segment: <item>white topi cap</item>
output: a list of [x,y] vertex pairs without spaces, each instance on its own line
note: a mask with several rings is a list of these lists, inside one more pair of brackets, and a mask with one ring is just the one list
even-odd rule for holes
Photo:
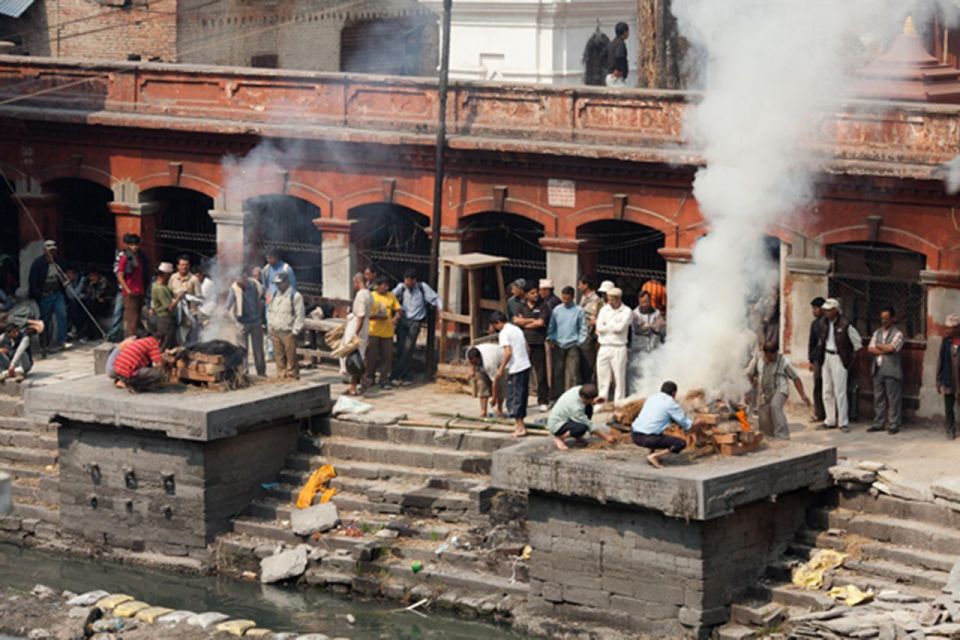
[[945,321],[944,326],[948,328],[954,328],[960,325],[960,315],[956,314],[951,314],[946,317]]
[[44,249],[49,250],[55,250],[59,247],[57,247],[57,243],[53,240],[46,240],[44,243]]
[[158,266],[158,271],[164,273],[170,274],[174,272],[174,268],[171,262],[161,262]]
[[834,298],[829,298],[825,300],[821,308],[824,310],[839,309],[840,305],[838,300]]
[[603,293],[608,293],[611,289],[615,288],[615,284],[612,281],[606,280],[603,281],[598,289],[598,292]]
[[551,289],[555,287],[551,279],[539,279],[539,288],[547,288]]
[[622,289],[614,287],[605,292],[608,297],[613,297],[622,298]]

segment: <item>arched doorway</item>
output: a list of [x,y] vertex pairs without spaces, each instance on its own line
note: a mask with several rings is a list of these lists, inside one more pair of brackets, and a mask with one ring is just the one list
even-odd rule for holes
[[[462,244],[464,252],[477,251],[492,255],[506,257],[510,260],[503,268],[504,278],[507,284],[519,278],[534,282],[546,277],[546,252],[538,242],[544,232],[543,226],[534,221],[524,217],[508,213],[489,212],[469,216],[461,221],[463,236]],[[482,282],[482,294],[484,298],[493,299],[498,298],[497,283],[487,278]]]
[[13,294],[16,290],[18,281],[19,239],[19,214],[18,207],[12,196],[10,189],[6,181],[0,181],[0,228],[5,232],[0,235],[0,287],[6,294]]
[[351,228],[351,242],[356,249],[360,267],[373,263],[394,283],[401,281],[404,271],[410,268],[415,269],[420,280],[427,281],[429,277],[428,269],[429,265],[430,240],[426,232],[430,219],[406,207],[387,203],[375,203],[356,207],[350,210],[347,216],[356,222]]
[[[926,256],[891,244],[875,242],[856,242],[828,246],[828,256],[833,262],[833,270],[829,278],[829,295],[839,300],[843,313],[861,334],[865,347],[879,324],[879,313],[886,307],[892,307],[897,314],[898,324],[906,340],[901,355],[903,370],[903,390],[904,406],[918,407],[926,339],[926,299],[924,287],[920,280],[920,272],[926,267]],[[859,352],[855,366],[855,378],[859,384],[861,398],[872,397],[872,378],[870,372],[870,355],[864,349]]]
[[156,225],[155,236],[156,256],[149,256],[157,262],[164,261],[175,262],[181,254],[190,255],[192,263],[197,265],[216,256],[216,226],[209,214],[214,205],[212,198],[200,192],[178,187],[156,187],[142,192],[139,199],[143,203],[149,203],[155,206]]
[[80,271],[96,267],[105,273],[109,273],[112,266],[117,244],[115,219],[108,206],[113,199],[113,192],[107,187],[85,179],[75,178],[61,178],[43,184],[43,191],[56,196],[61,215],[60,253],[65,260]]
[[584,241],[579,252],[580,272],[594,274],[598,281],[611,280],[624,291],[624,302],[634,308],[638,301],[638,292],[643,283],[651,279],[666,283],[666,263],[658,250],[665,245],[665,235],[655,229],[634,222],[619,220],[599,220],[581,226],[577,230],[577,238]]
[[251,214],[247,217],[248,259],[252,264],[264,264],[266,251],[272,247],[278,249],[282,257],[292,268],[296,276],[298,290],[305,296],[322,296],[322,235],[312,221],[320,216],[319,208],[304,200],[290,196],[278,194],[255,197],[245,201],[243,208]]

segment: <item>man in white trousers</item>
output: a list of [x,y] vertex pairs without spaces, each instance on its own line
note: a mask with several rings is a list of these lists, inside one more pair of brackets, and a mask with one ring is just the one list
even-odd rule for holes
[[841,314],[839,302],[833,298],[828,298],[821,307],[823,313],[819,335],[820,344],[823,355],[823,397],[826,415],[825,421],[817,429],[834,429],[839,427],[844,433],[849,431],[847,387],[849,371],[854,362],[856,351],[862,347],[862,339],[856,328]]
[[[632,315],[630,308],[622,303],[622,290],[615,287],[607,291],[607,304],[602,307],[597,316],[596,331],[599,348],[597,356],[597,377],[600,397],[613,398],[616,403],[626,398],[626,376],[628,357],[628,338]],[[615,385],[615,393],[610,396],[610,385],[612,381]]]

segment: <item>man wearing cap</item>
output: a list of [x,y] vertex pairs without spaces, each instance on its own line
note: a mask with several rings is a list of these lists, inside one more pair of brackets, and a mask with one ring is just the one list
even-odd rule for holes
[[56,332],[50,344],[52,351],[64,347],[68,328],[68,320],[63,280],[65,277],[57,257],[57,243],[52,240],[45,240],[44,245],[44,253],[34,260],[29,271],[29,296],[39,304],[41,319],[48,328],[53,316],[56,320]]
[[823,423],[826,418],[823,399],[823,382],[822,371],[824,354],[820,346],[820,330],[821,326],[820,319],[823,315],[822,307],[825,301],[823,297],[816,297],[811,302],[811,309],[813,317],[809,330],[808,349],[808,361],[812,367],[814,384],[813,397],[814,411],[813,422]]
[[509,286],[511,296],[507,301],[507,317],[512,320],[526,304],[525,300],[525,296],[527,289],[527,281],[521,278],[512,282]]
[[622,292],[619,288],[613,287],[606,290],[607,304],[600,309],[597,317],[596,328],[599,346],[597,361],[597,374],[599,394],[609,399],[611,381],[615,386],[614,401],[618,402],[626,398],[626,375],[628,356],[628,337],[631,320],[631,309],[622,303]]
[[881,327],[875,331],[868,346],[868,351],[872,356],[871,371],[873,378],[874,412],[874,421],[867,431],[875,432],[884,430],[885,422],[888,433],[895,434],[899,432],[902,422],[901,395],[902,371],[900,353],[904,340],[901,330],[895,326],[895,313],[892,307],[885,307],[880,314]]
[[157,274],[151,289],[151,303],[150,312],[155,321],[155,334],[161,350],[166,350],[176,346],[176,332],[175,313],[180,302],[186,294],[182,291],[175,295],[169,285],[170,278],[175,270],[171,262],[160,262]]
[[274,274],[272,283],[276,288],[275,294],[271,296],[267,309],[268,327],[273,348],[278,378],[286,378],[299,379],[299,364],[296,350],[298,336],[303,327],[305,319],[304,301],[302,295],[294,290],[290,282],[290,276],[285,272],[281,271]]
[[862,339],[855,327],[841,314],[839,302],[833,298],[828,298],[822,306],[823,316],[820,321],[820,336],[818,346],[823,352],[823,394],[826,416],[824,423],[818,428],[827,429],[839,428],[845,432],[849,431],[847,388],[848,374],[854,362],[856,351],[862,347]]
[[943,394],[946,423],[946,435],[949,440],[953,440],[956,436],[956,415],[955,406],[960,390],[960,314],[951,314],[944,320],[945,334],[942,340],[938,360],[936,382],[938,393]]
[[582,275],[578,281],[578,288],[580,295],[579,305],[584,312],[584,316],[587,327],[587,336],[580,348],[580,360],[581,366],[580,379],[584,382],[591,382],[595,380],[596,355],[598,347],[595,328],[597,314],[604,303],[595,290],[596,286],[594,278],[589,275]]
[[542,301],[547,304],[551,311],[561,304],[561,299],[554,294],[554,285],[552,280],[548,279],[539,279],[539,295]]
[[142,315],[142,310],[147,289],[149,271],[146,256],[140,248],[141,240],[140,236],[131,233],[124,236],[125,249],[119,258],[117,265],[117,277],[123,297],[123,318],[125,335],[129,337],[135,335],[141,325]]

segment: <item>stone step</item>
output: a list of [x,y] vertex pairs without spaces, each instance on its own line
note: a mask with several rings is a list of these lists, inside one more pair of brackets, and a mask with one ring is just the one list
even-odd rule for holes
[[861,547],[862,554],[867,558],[894,561],[912,567],[942,572],[948,574],[957,560],[956,556],[940,553],[915,549],[908,547],[878,543],[874,544],[866,544]]
[[946,506],[939,504],[902,499],[887,495],[881,494],[875,497],[866,492],[838,492],[838,507],[854,512],[887,516],[917,522],[924,522],[934,525],[960,529],[960,513]]
[[59,493],[47,491],[39,487],[27,486],[15,484],[12,488],[13,503],[18,504],[56,504],[59,500]]
[[526,597],[529,590],[528,584],[517,581],[511,582],[509,578],[454,567],[436,566],[428,566],[415,575],[411,570],[409,561],[387,563],[384,567],[398,581],[407,585],[423,585],[434,588],[439,592],[454,591],[461,595],[488,595],[494,593]]
[[[481,483],[485,483],[487,479],[474,474],[468,474],[452,471],[378,463],[372,463],[348,460],[342,460],[334,465],[339,477],[372,480],[389,480],[461,491],[467,491]],[[296,469],[288,468],[281,471],[278,477],[278,482],[303,487],[313,470],[310,455],[296,454],[290,458]]]
[[42,433],[51,432],[55,432],[59,425],[55,423],[47,423],[39,421],[29,417],[17,416],[0,416],[0,429],[38,432]]
[[325,463],[331,463],[336,467],[340,460],[350,460],[391,465],[399,465],[489,475],[491,466],[491,457],[489,453],[478,451],[465,451],[425,448],[420,446],[393,444],[385,447],[383,443],[334,437],[322,441],[322,456],[312,456],[307,458],[307,467],[298,467],[296,463],[303,463],[303,458],[299,456],[292,456],[288,464],[290,468],[313,469]]
[[48,477],[57,480],[58,476],[56,471],[48,471],[44,465],[38,465],[26,463],[20,463],[6,462],[0,459],[0,471],[9,473],[13,478],[15,484],[20,480],[24,478],[33,478]]
[[294,534],[287,528],[281,527],[278,523],[264,521],[251,516],[242,516],[233,520],[233,530],[237,533],[260,539],[295,544],[303,542],[302,539]]
[[822,592],[805,590],[788,583],[773,583],[765,585],[758,585],[755,589],[755,593],[761,600],[775,602],[785,606],[813,611],[825,611],[836,606],[836,602]]
[[[492,566],[488,565],[482,555],[474,551],[449,548],[440,554],[435,553],[437,548],[445,542],[430,543],[429,547],[422,547],[407,545],[398,550],[407,563],[418,560],[425,565],[429,563],[439,566],[446,566],[485,573],[503,578],[509,578],[514,575],[513,568],[509,562],[500,562]],[[524,583],[528,582],[529,576],[526,562],[521,560],[516,563],[516,579]]]
[[36,465],[43,466],[56,464],[58,459],[58,450],[9,447],[0,447],[0,467],[5,466],[5,463]]
[[14,503],[13,508],[13,514],[23,518],[33,518],[53,524],[59,524],[59,511],[57,506],[53,505],[25,504],[20,504]]
[[329,422],[330,435],[336,437],[403,444],[459,450],[482,451],[490,453],[516,442],[509,435],[475,430],[451,429],[447,430],[394,425],[380,425],[352,422],[332,418]]
[[9,417],[18,417],[23,415],[23,400],[18,396],[0,395],[0,416]]
[[842,529],[848,532],[881,542],[886,542],[933,552],[960,555],[960,531],[950,528],[922,522],[911,521],[887,516],[859,513],[843,509],[835,509],[828,511],[821,509],[812,509],[812,517],[819,522],[825,522],[829,528]]
[[878,559],[866,559],[854,560],[848,559],[844,562],[843,573],[849,572],[862,577],[867,580],[875,579],[894,584],[901,590],[905,588],[916,588],[938,594],[947,582],[948,574],[941,571],[931,570],[891,561]]
[[939,589],[935,590],[897,582],[893,580],[874,575],[868,575],[846,569],[838,569],[834,577],[834,585],[842,585],[851,584],[864,591],[872,590],[876,593],[886,590],[894,590],[904,594],[913,595],[925,600],[932,600],[942,594]]
[[29,431],[8,429],[0,428],[0,448],[6,447],[51,450],[58,450],[58,444],[56,434],[42,433],[36,433]]
[[[476,477],[453,483],[428,481],[424,483],[370,480],[340,474],[330,482],[330,486],[337,488],[341,493],[353,493],[366,495],[373,500],[402,504],[402,494],[428,489],[434,492],[462,495],[468,503],[490,485],[483,482],[478,482]],[[302,487],[302,483],[292,484],[281,482],[279,486],[266,491],[268,496],[291,502],[295,501]],[[462,508],[466,509],[476,505],[465,504]],[[455,484],[455,489],[449,486]],[[460,508],[462,507],[445,507],[449,508]]]

